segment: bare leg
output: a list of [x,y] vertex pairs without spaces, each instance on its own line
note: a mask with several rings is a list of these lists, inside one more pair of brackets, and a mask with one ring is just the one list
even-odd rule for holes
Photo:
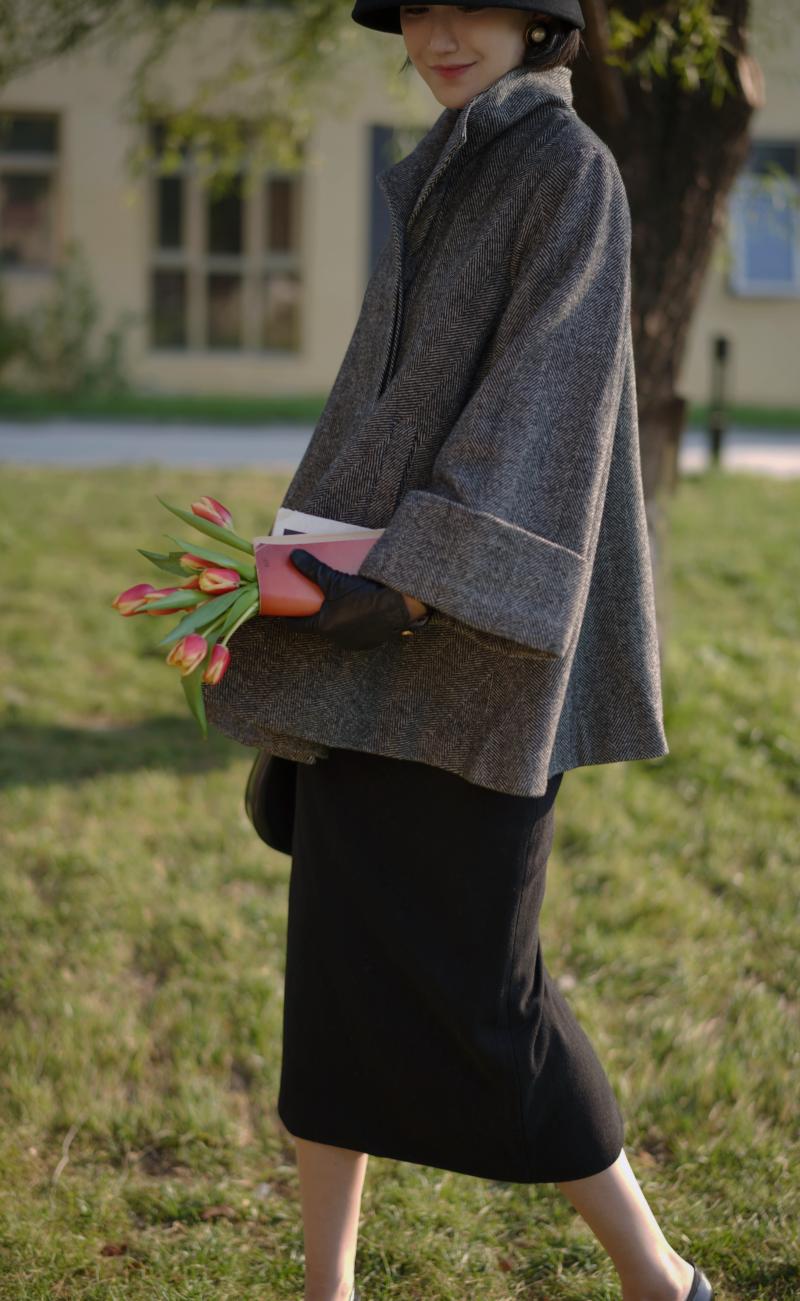
[[367,1154],[336,1146],[318,1143],[295,1136],[304,1231],[305,1261],[305,1282],[304,1301],[349,1301],[353,1286],[361,1197],[368,1159]]
[[669,1245],[636,1179],[623,1149],[616,1161],[604,1171],[585,1178],[556,1184],[581,1215],[611,1257],[622,1283],[622,1301],[685,1301],[693,1278],[692,1266]]

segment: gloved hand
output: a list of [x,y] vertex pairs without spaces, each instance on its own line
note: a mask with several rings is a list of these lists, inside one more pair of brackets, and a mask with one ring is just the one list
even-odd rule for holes
[[302,548],[296,548],[290,552],[290,560],[300,572],[319,585],[326,596],[319,610],[307,616],[275,616],[283,623],[299,629],[312,629],[330,637],[336,644],[345,649],[365,649],[374,647],[395,634],[423,624],[429,616],[413,619],[401,592],[363,576],[349,574],[332,567]]

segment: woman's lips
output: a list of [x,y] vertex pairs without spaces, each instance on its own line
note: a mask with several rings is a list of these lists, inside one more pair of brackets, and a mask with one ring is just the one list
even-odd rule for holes
[[465,64],[463,65],[439,66],[433,66],[432,70],[438,74],[446,78],[454,78],[467,70],[474,64]]

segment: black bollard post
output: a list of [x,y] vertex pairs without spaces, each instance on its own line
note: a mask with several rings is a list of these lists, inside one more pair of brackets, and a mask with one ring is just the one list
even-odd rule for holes
[[719,468],[723,436],[728,426],[728,416],[726,406],[726,369],[729,358],[729,339],[724,336],[714,336],[712,343],[712,360],[711,393],[708,420],[710,465]]

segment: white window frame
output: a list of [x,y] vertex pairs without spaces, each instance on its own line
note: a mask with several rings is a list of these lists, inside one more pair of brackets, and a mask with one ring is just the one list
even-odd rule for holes
[[[195,161],[190,147],[186,158],[162,172],[157,158],[150,161],[148,271],[148,304],[154,271],[182,271],[186,277],[186,345],[155,344],[150,334],[149,351],[153,354],[183,356],[201,354],[220,358],[250,355],[277,359],[300,358],[306,347],[306,278],[304,269],[308,264],[305,236],[306,183],[303,171],[274,168],[243,168],[242,202],[244,227],[242,252],[235,254],[207,253],[208,190],[203,182],[211,175],[208,168]],[[301,286],[299,337],[297,348],[282,348],[260,344],[260,297],[263,277],[283,270],[297,275]],[[242,315],[241,344],[225,347],[208,344],[206,277],[213,272],[232,273],[242,277]],[[297,233],[297,250],[290,252],[273,251],[266,246],[266,221],[267,187],[269,180],[286,178],[293,180],[299,187],[300,218]],[[183,248],[161,250],[156,243],[158,224],[158,183],[160,176],[181,176],[185,181],[183,193]],[[148,307],[148,328],[152,325],[151,311]]]

